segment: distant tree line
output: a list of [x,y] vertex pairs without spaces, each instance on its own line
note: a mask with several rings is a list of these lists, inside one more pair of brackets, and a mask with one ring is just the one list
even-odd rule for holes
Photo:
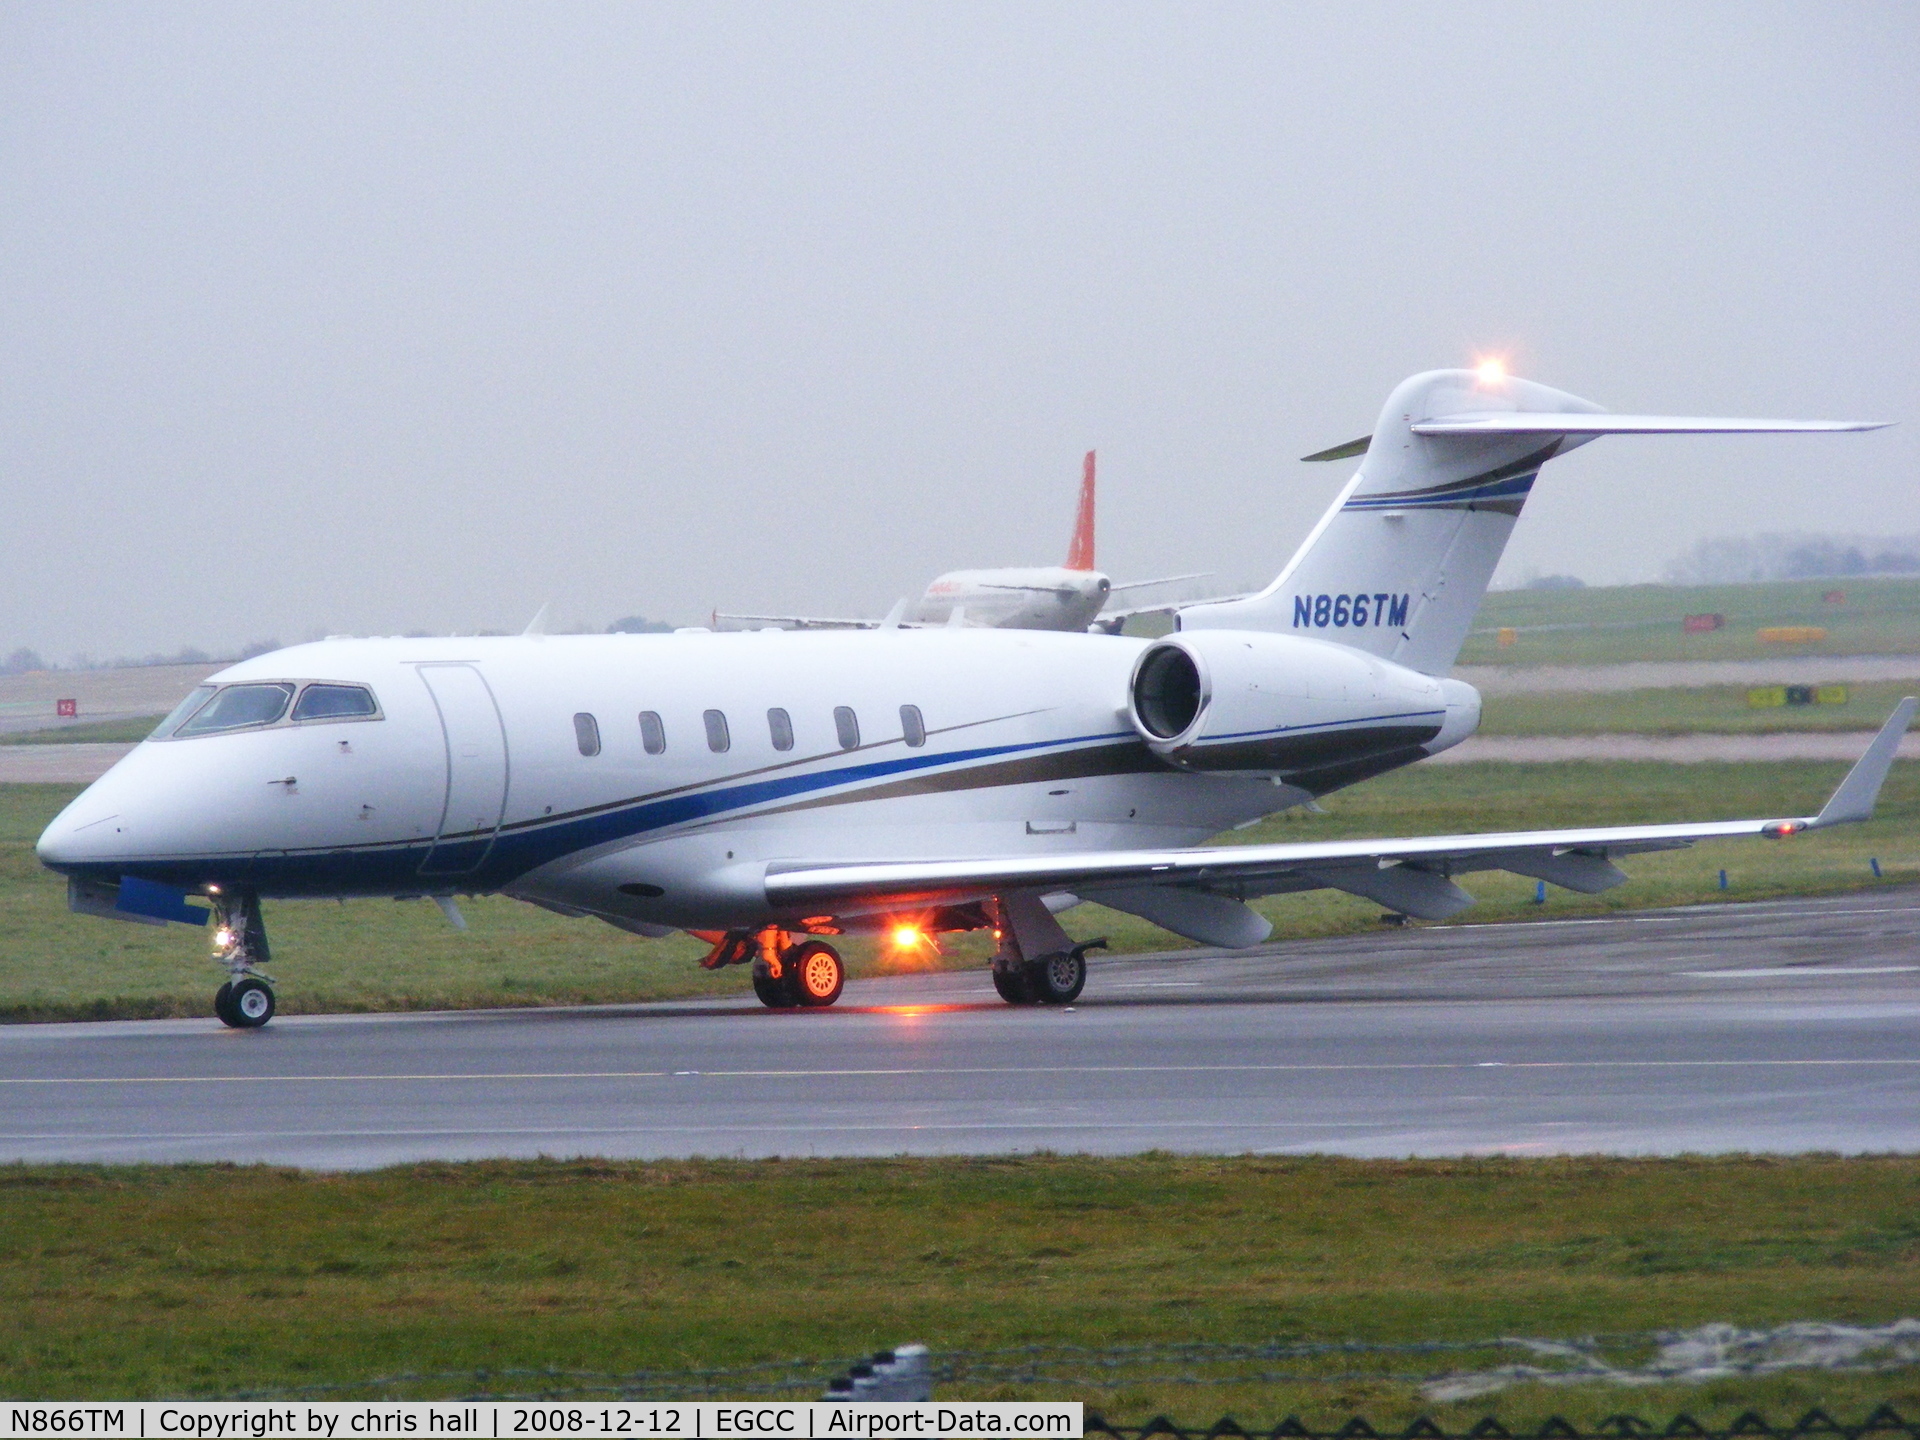
[[1663,579],[1669,584],[1690,585],[1877,575],[1920,574],[1920,537],[1873,537],[1796,534],[1763,534],[1751,537],[1722,537],[1702,540],[1667,566]]
[[[239,661],[282,648],[282,642],[274,638],[254,641],[225,656],[215,655],[196,647],[186,647],[172,654],[152,653],[142,656],[123,656],[105,659],[86,654],[75,655],[63,665],[48,660],[31,647],[19,647],[0,660],[0,675],[22,674],[33,671],[58,669],[83,670],[178,665],[204,665]],[[605,633],[667,633],[675,628],[672,624],[634,615],[619,619],[606,626]],[[574,633],[597,633],[584,623],[575,627]],[[416,637],[430,636],[434,631],[409,632]]]

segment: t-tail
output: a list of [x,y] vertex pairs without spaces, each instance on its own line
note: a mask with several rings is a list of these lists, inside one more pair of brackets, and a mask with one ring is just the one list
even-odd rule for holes
[[1065,566],[1069,571],[1092,571],[1096,569],[1095,556],[1095,451],[1088,451],[1083,461],[1083,478],[1079,496],[1077,513]]
[[1606,434],[1822,432],[1877,429],[1885,422],[1726,419],[1610,414],[1586,399],[1485,369],[1432,371],[1405,380],[1391,395],[1371,436],[1304,458],[1323,461],[1365,456],[1357,471],[1271,586],[1245,599],[1193,606],[1178,612],[1179,628],[1278,631],[1336,641],[1429,674],[1445,674],[1455,662],[1526,498],[1546,461]]

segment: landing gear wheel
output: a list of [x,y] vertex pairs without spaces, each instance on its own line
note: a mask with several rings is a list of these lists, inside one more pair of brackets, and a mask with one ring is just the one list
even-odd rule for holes
[[222,984],[216,992],[213,1003],[215,1015],[227,1026],[237,1026],[238,1022],[234,1017],[230,1009],[230,1000],[233,982],[227,981]]
[[839,999],[845,984],[845,970],[840,956],[831,946],[816,941],[805,943],[789,951],[782,959],[783,971],[790,977],[798,1002],[804,1006],[817,1008],[831,1006]]
[[265,1025],[275,1013],[275,999],[272,989],[261,979],[249,975],[229,984],[225,1008],[220,1018],[233,1028],[258,1028]]
[[1087,968],[1084,955],[1079,949],[1042,957],[1029,965],[1030,987],[1037,999],[1044,1003],[1064,1005],[1076,1000],[1086,984]]
[[770,1008],[792,1008],[797,1002],[791,980],[791,971],[783,966],[783,974],[778,978],[771,976],[760,963],[755,963],[752,973],[752,983],[755,994],[764,1005]]
[[991,971],[994,987],[1003,1000],[1011,1004],[1032,1004],[1035,998],[1025,966],[1003,965],[996,962]]

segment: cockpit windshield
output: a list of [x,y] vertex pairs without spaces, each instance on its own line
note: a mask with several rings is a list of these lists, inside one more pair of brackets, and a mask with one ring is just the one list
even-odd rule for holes
[[231,685],[221,688],[215,696],[178,728],[176,735],[181,738],[248,727],[271,725],[285,714],[294,693],[295,685],[285,682]]
[[179,739],[278,725],[383,719],[379,703],[369,686],[342,682],[303,682],[295,680],[199,686],[147,737],[152,740]]
[[172,733],[177,726],[199,709],[214,692],[217,686],[203,685],[194,689],[148,736],[149,740],[164,738]]

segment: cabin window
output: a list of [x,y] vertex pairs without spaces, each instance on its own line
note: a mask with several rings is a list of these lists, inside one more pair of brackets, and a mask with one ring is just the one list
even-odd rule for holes
[[795,741],[791,720],[788,712],[783,708],[768,709],[767,716],[772,745],[778,751],[791,751],[794,747]]
[[363,686],[314,682],[302,689],[291,716],[294,722],[315,720],[372,717],[378,714],[378,707],[369,689]]
[[838,706],[833,712],[838,741],[842,748],[850,750],[859,748],[860,738],[858,721],[854,710],[847,706]]
[[905,743],[910,747],[922,747],[926,740],[926,730],[921,712],[917,706],[909,704],[900,707],[900,715]]
[[703,712],[703,717],[709,749],[716,753],[726,752],[730,747],[730,735],[727,721],[723,712],[717,709],[709,709]]
[[291,682],[230,685],[221,689],[209,701],[178,729],[177,735],[184,737],[272,724],[285,714],[295,688]]
[[658,712],[646,711],[639,714],[639,726],[644,748],[647,754],[656,755],[663,753],[666,747],[666,738],[662,720]]
[[601,751],[601,740],[596,718],[591,713],[581,712],[574,715],[573,720],[579,754],[588,757],[597,756]]

